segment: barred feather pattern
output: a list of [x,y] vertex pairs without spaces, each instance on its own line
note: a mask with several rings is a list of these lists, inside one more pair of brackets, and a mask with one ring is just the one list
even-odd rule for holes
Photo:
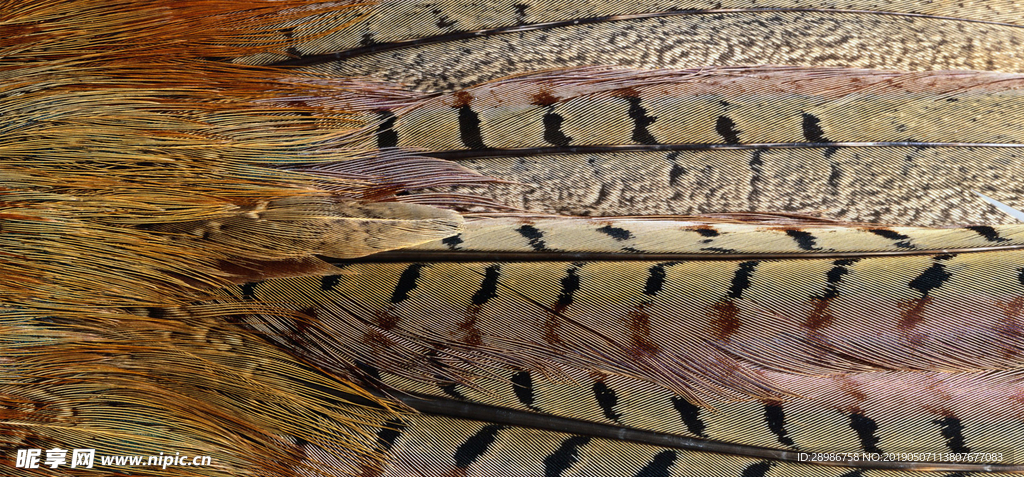
[[[769,476],[888,477],[1024,473],[1021,351],[1024,347],[1024,229],[976,197],[977,192],[1020,208],[1021,94],[1022,3],[1013,0],[980,3],[910,0],[677,2],[384,0],[380,1],[0,1],[0,466],[5,475],[402,476]],[[16,450],[95,448],[100,455],[210,454],[211,466],[66,469],[16,465]],[[911,454],[896,461],[806,462],[799,453]],[[946,462],[948,454],[977,456],[970,462]]]

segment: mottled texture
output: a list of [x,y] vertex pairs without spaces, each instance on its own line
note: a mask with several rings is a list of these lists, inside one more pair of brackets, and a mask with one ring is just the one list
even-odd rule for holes
[[514,182],[485,188],[477,187],[456,190],[484,194],[530,212],[591,216],[676,214],[686,215],[742,211],[799,213],[852,222],[923,226],[1010,223],[1013,219],[980,200],[971,190],[976,190],[1018,208],[1024,206],[1024,188],[1016,178],[1024,175],[1023,150],[994,148],[844,147],[825,158],[825,147],[801,149],[691,151],[576,154],[465,160],[459,163],[482,173]]
[[342,61],[307,67],[311,71],[344,76],[364,76],[406,84],[420,91],[449,91],[505,76],[555,68],[601,65],[613,65],[640,68],[697,68],[708,65],[793,65],[893,69],[912,71],[964,69],[1016,72],[1024,71],[1024,59],[1013,53],[1024,41],[1024,31],[1016,27],[928,18],[890,16],[865,13],[771,12],[705,14],[598,23],[466,39],[359,56]]

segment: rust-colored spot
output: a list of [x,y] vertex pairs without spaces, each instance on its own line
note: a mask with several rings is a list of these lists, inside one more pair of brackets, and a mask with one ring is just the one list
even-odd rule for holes
[[[927,412],[935,416],[950,418],[957,418],[954,412],[946,406],[943,405],[939,406],[925,405],[921,407]],[[952,396],[946,394],[948,400]]]
[[[303,334],[309,329],[311,323],[317,321],[317,309],[310,307],[299,310],[300,316],[295,321],[295,329],[296,333]],[[296,338],[301,339],[304,343],[305,338]]]
[[997,301],[996,305],[1002,310],[1006,318],[1010,318],[1015,319],[1019,318],[1024,310],[1024,297],[1018,296],[1007,302],[1001,301]]
[[711,315],[712,321],[710,325],[710,333],[720,340],[727,340],[737,331],[740,326],[740,322],[738,316],[739,310],[732,300],[721,300],[711,306]]
[[628,98],[640,98],[640,92],[631,86],[614,90],[611,95],[615,97]]
[[366,332],[362,338],[362,342],[373,347],[375,352],[379,352],[382,349],[393,347],[397,344],[393,340],[382,333],[378,330],[372,328]]
[[460,341],[471,346],[479,346],[483,344],[482,335],[482,331],[477,327],[478,315],[481,309],[481,305],[468,305],[465,319],[457,325],[458,331],[462,333]]
[[554,345],[559,345],[563,344],[558,332],[561,323],[560,317],[555,313],[547,313],[544,321],[541,326],[543,330],[543,339],[548,343]]
[[376,325],[386,331],[395,328],[400,320],[400,317],[393,314],[394,308],[389,306],[387,309],[375,312],[374,315]]
[[924,320],[923,313],[924,308],[930,304],[933,299],[929,296],[902,301],[897,304],[900,311],[900,316],[897,327],[902,336],[908,343],[914,346],[918,346],[922,344],[925,338],[924,334],[915,332],[915,328]]
[[459,91],[454,94],[455,102],[454,100],[453,107],[459,108],[457,107],[469,106],[472,102],[474,98],[470,92],[464,91]]
[[685,227],[684,230],[694,231],[704,236],[715,236],[720,235],[718,231],[715,227],[708,225],[695,225],[697,226]]
[[548,106],[559,102],[560,98],[552,94],[550,90],[545,87],[541,87],[539,92],[531,96],[531,104],[542,106]]
[[[953,397],[949,391],[945,378],[940,376],[931,375],[926,377],[927,383],[923,388],[922,397],[921,401],[929,403],[940,402],[950,402]],[[938,414],[942,414],[942,408],[931,405],[927,405],[922,407],[932,413]]]
[[396,194],[405,190],[404,186],[396,184],[381,184],[369,187],[362,192],[361,197],[363,200],[370,201],[381,201],[395,196]]
[[651,340],[651,332],[650,317],[644,309],[646,304],[640,304],[627,313],[627,324],[630,330],[631,350],[634,354],[640,355],[645,354],[656,354],[660,352],[660,346]]
[[452,467],[449,471],[443,474],[442,473],[443,477],[468,477],[468,472],[466,468],[459,467],[455,466],[457,467]]
[[1000,324],[997,328],[1000,339],[996,340],[1000,345],[1002,357],[1007,359],[1016,357],[1020,355],[1020,351],[1015,343],[1024,333],[1024,328],[1020,319],[1023,312],[1024,314],[1024,297],[1018,296],[1007,302],[1000,300],[996,302],[996,306],[1003,311],[1004,317],[1000,320]]
[[866,401],[867,395],[861,388],[860,384],[859,384],[848,376],[844,375],[837,375],[834,379],[841,391],[852,398],[859,403]]
[[1017,391],[1007,397],[1016,404],[1011,406],[1014,408],[1013,416],[1017,419],[1024,419],[1024,389],[1018,389]]
[[866,414],[863,408],[859,406],[855,405],[854,406],[850,406],[840,409],[850,415],[858,415],[863,416]]
[[832,298],[821,298],[815,297],[811,299],[813,309],[804,322],[804,326],[810,330],[815,332],[819,331],[823,328],[830,326],[834,323],[834,317],[829,308]]

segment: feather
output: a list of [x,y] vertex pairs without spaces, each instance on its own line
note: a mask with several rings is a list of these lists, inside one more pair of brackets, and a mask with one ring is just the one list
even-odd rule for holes
[[[1021,355],[1024,344],[1024,230],[974,194],[1020,208],[1021,89],[1021,3],[1012,0],[982,3],[910,0],[665,2],[459,1],[73,1],[0,1],[0,437],[4,475],[472,476],[477,475],[913,476],[1024,473]],[[28,450],[96,449],[93,469],[32,467]],[[110,456],[212,456],[210,465],[123,465]]]

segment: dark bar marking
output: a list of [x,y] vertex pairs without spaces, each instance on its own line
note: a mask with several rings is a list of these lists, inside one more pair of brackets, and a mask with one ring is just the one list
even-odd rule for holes
[[446,245],[450,250],[459,250],[459,245],[463,243],[461,236],[461,233],[453,236],[447,237],[441,240],[442,244]]
[[321,291],[331,291],[336,286],[340,283],[341,275],[329,275],[321,278]]
[[666,450],[655,455],[651,461],[636,474],[636,477],[670,477],[670,469],[675,462],[678,456],[675,451]]
[[458,118],[461,140],[468,149],[478,150],[486,149],[482,137],[481,122],[477,113],[473,111],[468,103],[458,107]]
[[401,274],[390,299],[390,304],[397,304],[409,298],[409,293],[417,287],[417,281],[421,275],[420,271],[427,265],[421,264],[411,264]]
[[[654,432],[628,427],[540,414],[532,412],[440,398],[433,396],[400,395],[392,397],[421,412],[511,426],[531,428],[573,435],[570,439],[608,439],[689,451],[718,453],[776,462],[791,462],[806,466],[805,459],[799,452],[777,448],[743,445],[689,437],[676,434]],[[830,464],[851,469],[881,469],[907,471],[948,472],[1024,472],[1024,465],[1016,464],[903,461],[880,461],[862,460],[857,462],[839,461]],[[549,458],[544,460],[550,470],[557,460]],[[570,467],[571,463],[562,466],[563,470]],[[385,397],[378,392],[374,395]]]
[[380,450],[386,452],[392,448],[397,439],[406,428],[406,424],[401,419],[392,419],[385,422],[383,426],[377,431],[377,439],[380,444]]
[[602,381],[596,381],[592,387],[592,390],[596,400],[601,408],[605,416],[609,419],[618,422],[622,414],[616,412],[614,408],[618,402],[618,398],[614,391],[610,388]]
[[973,452],[965,445],[965,439],[963,435],[963,426],[961,420],[954,416],[950,415],[937,420],[933,420],[932,423],[938,425],[947,447],[951,452],[965,454]]
[[579,460],[579,449],[587,444],[591,441],[591,437],[576,436],[565,439],[556,451],[544,459],[545,470],[544,477],[559,477]]
[[496,439],[498,432],[506,428],[505,426],[497,425],[488,425],[479,430],[478,432],[466,440],[456,451],[454,455],[454,459],[458,468],[465,469],[486,452],[488,447],[493,444]]
[[514,374],[510,380],[513,386],[514,393],[519,401],[525,406],[531,409],[540,411],[534,406],[535,398],[533,387],[532,377],[530,373],[526,371],[521,371]]
[[703,247],[699,250],[703,251],[712,252],[723,254],[734,254],[737,252],[733,249],[724,248],[716,247]]
[[615,227],[610,226],[612,225],[606,225],[606,226],[596,229],[598,231],[608,235],[616,240],[621,241],[626,240],[632,238],[632,235],[630,231],[626,229]]
[[484,277],[479,287],[471,298],[471,304],[467,306],[465,319],[457,325],[457,329],[463,334],[461,341],[471,346],[479,346],[483,344],[483,332],[477,327],[478,315],[483,305],[493,298],[497,296],[497,290],[501,273],[501,264],[495,264],[487,267],[483,272]]
[[649,275],[643,292],[644,294],[652,297],[661,291],[665,282],[666,274],[665,267],[669,263],[662,263],[651,267],[649,270]]
[[939,263],[933,263],[933,265],[927,269],[909,283],[908,286],[919,291],[922,295],[927,296],[930,291],[941,286],[953,275],[946,271],[944,265]]
[[878,428],[877,423],[872,419],[859,412],[854,412],[849,415],[850,422],[850,426],[856,433],[861,443],[861,447],[865,452],[874,453],[883,453],[877,446],[880,440],[875,434]]
[[738,329],[741,325],[738,315],[740,310],[733,300],[742,298],[742,294],[750,285],[750,280],[754,270],[761,261],[749,261],[740,263],[736,271],[726,297],[713,304],[709,311],[711,316],[710,331],[718,340],[727,341]]
[[894,246],[898,248],[911,249],[916,247],[910,243],[910,237],[888,229],[868,229],[868,231],[887,239],[894,241],[899,240],[899,242],[895,242]]
[[703,237],[716,237],[721,236],[719,232],[709,226],[705,226],[701,227],[697,227],[689,229],[687,229],[697,233]]
[[690,433],[702,438],[709,438],[704,432],[706,428],[706,424],[700,419],[701,408],[689,402],[685,399],[679,396],[673,396],[671,400],[674,407],[677,411]]
[[864,477],[863,474],[863,470],[859,469],[842,474],[842,475],[838,477]]
[[639,144],[648,145],[655,145],[659,143],[648,130],[647,127],[655,122],[658,118],[648,116],[647,111],[641,104],[641,99],[636,96],[626,96],[625,98],[629,104],[628,115],[633,121],[634,126],[632,134],[632,141]]
[[827,282],[824,293],[816,298],[826,300],[838,297],[838,290],[837,285],[842,282],[843,277],[851,272],[847,267],[857,262],[860,259],[842,259],[833,262],[833,268],[826,273],[826,278]]
[[721,136],[726,144],[739,144],[740,140],[738,134],[741,132],[736,129],[736,123],[727,116],[719,116],[716,121],[715,128],[716,132]]
[[762,155],[765,149],[757,149],[752,152],[749,162],[749,166],[751,173],[751,177],[749,182],[750,186],[750,190],[748,194],[748,202],[752,204],[760,198],[761,193],[760,184],[762,182],[763,164]]
[[394,128],[398,117],[390,111],[381,111],[379,114],[380,124],[377,131],[377,137],[378,149],[397,147],[399,142],[398,133]]
[[820,125],[820,119],[812,114],[808,113],[802,113],[802,129],[804,137],[811,142],[832,142],[825,138],[823,130]]
[[497,296],[497,289],[501,271],[501,264],[494,264],[486,268],[484,272],[484,278],[479,288],[471,298],[472,305],[478,307],[482,306],[489,300]]
[[741,477],[765,477],[773,464],[771,461],[764,461],[752,464],[741,471]]
[[[832,141],[826,138],[823,130],[820,125],[820,119],[812,114],[808,113],[802,113],[802,128],[804,137],[809,141],[815,143],[831,143]],[[829,185],[833,187],[838,187],[839,171],[836,165],[832,164],[832,171],[828,180]],[[839,148],[835,146],[830,146],[825,149],[824,156],[828,160]]]
[[728,293],[728,298],[737,299],[742,298],[742,294],[751,284],[750,280],[754,270],[761,261],[747,261],[739,264],[731,283]]
[[793,239],[802,250],[813,251],[820,250],[820,248],[816,246],[816,237],[812,234],[805,231],[793,229],[787,229],[786,234]]
[[978,225],[973,226],[964,227],[975,232],[976,232],[990,242],[1006,242],[1011,240],[999,236],[998,232],[992,226]]
[[781,404],[766,404],[764,407],[764,419],[770,431],[777,436],[778,443],[795,448],[795,444],[785,428],[785,414]]
[[564,121],[562,116],[554,112],[554,107],[552,104],[547,110],[542,118],[542,122],[544,127],[543,137],[545,141],[556,146],[564,147],[569,145],[573,138],[566,136],[561,130],[561,126]]
[[566,271],[566,276],[561,279],[561,288],[554,307],[555,313],[560,313],[573,303],[573,294],[580,289],[580,278],[577,273],[579,264],[574,264],[574,266]]
[[469,400],[457,389],[457,383],[448,383],[450,384],[439,385],[439,389],[447,395],[458,400],[463,401]]
[[546,245],[543,240],[543,232],[531,225],[524,225],[514,230],[528,240],[528,244],[536,251],[542,251],[546,250]]
[[244,284],[240,286],[240,291],[242,295],[243,299],[255,299],[255,289],[264,281],[259,281],[255,282],[249,282]]

